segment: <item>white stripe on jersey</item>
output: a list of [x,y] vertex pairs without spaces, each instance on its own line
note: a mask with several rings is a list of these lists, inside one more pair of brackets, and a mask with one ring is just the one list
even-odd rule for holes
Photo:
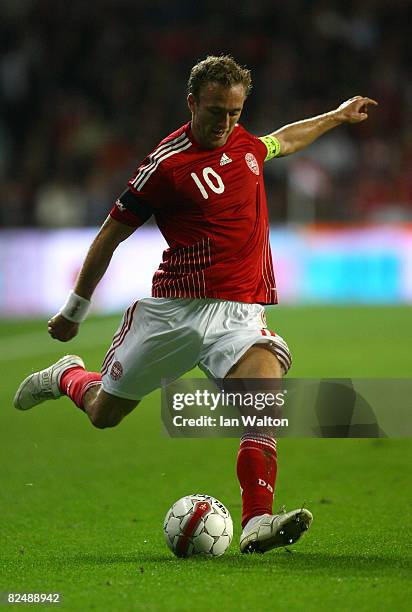
[[134,188],[138,191],[140,191],[144,185],[157,168],[161,162],[172,155],[183,151],[193,145],[186,136],[183,140],[181,137],[162,146],[149,156],[152,162],[139,170],[136,177],[132,183]]
[[269,238],[269,227],[267,227],[264,242],[262,256],[262,275],[265,286],[266,292],[266,297],[269,303],[271,302],[273,293],[276,293],[276,289],[275,280],[271,263],[271,256]]
[[[204,251],[205,240],[203,238],[202,243],[203,250],[202,248],[203,254],[203,263],[201,272],[202,274],[203,296],[205,299],[206,297],[206,286],[205,282],[204,269],[206,266],[205,256]],[[200,245],[199,247],[199,262],[200,260]]]
[[144,185],[150,177],[155,171],[161,162],[172,155],[183,151],[187,149],[193,145],[189,140],[185,146],[180,146],[178,149],[170,151],[158,159],[157,160],[154,166],[150,172],[148,172],[147,176],[140,182],[138,186],[135,187],[137,191],[140,191]]
[[266,253],[267,245],[267,232],[265,232],[265,234],[262,255],[262,277],[265,285],[266,293],[266,298],[271,295],[270,294],[270,285],[268,281],[267,274],[267,251]]
[[200,242],[182,247],[172,254],[169,259],[163,262],[167,267],[165,271],[167,275],[162,275],[158,278],[154,277],[153,286],[153,297],[180,297],[182,296],[192,298],[206,298],[206,279],[204,271],[211,263],[211,257],[210,238],[206,237]]
[[[274,275],[272,257],[271,253],[270,242],[269,228],[268,226],[267,239],[267,252],[268,264],[271,286],[271,294],[277,292],[276,285],[275,277]],[[272,300],[272,295],[270,295],[268,299]]]
[[149,155],[149,162],[145,166],[138,169],[137,173],[132,182],[133,186],[138,182],[143,175],[152,168],[155,163],[156,157],[158,157],[162,152],[169,151],[171,146],[177,145],[177,144],[186,139],[186,133],[183,133],[178,137],[159,146]]
[[187,143],[188,141],[187,137],[183,134],[184,138],[180,137],[162,145],[149,155],[149,162],[143,167],[139,168],[135,177],[133,181],[133,185],[137,188],[139,184],[147,174],[151,175],[151,170],[156,169],[156,163],[158,158],[162,156],[166,153],[179,147],[184,143]]

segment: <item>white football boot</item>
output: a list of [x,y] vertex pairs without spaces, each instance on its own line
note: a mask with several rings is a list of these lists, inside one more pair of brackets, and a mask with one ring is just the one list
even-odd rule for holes
[[59,383],[63,374],[67,369],[78,366],[84,368],[84,362],[78,355],[66,355],[55,363],[43,370],[34,373],[25,378],[18,388],[14,398],[14,407],[20,410],[27,410],[47,400],[56,399],[63,395],[60,389]]
[[295,510],[274,515],[265,514],[258,517],[254,517],[248,522],[243,531],[240,540],[240,549],[242,553],[247,553],[258,552],[263,553],[273,548],[287,546],[296,542],[309,528],[312,522],[313,518],[312,514],[305,508]]

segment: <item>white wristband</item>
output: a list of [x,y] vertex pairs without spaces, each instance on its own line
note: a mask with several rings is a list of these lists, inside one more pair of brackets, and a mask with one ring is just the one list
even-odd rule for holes
[[81,323],[87,316],[90,306],[90,301],[82,297],[71,291],[65,303],[62,307],[59,312],[62,315],[67,319],[72,322]]

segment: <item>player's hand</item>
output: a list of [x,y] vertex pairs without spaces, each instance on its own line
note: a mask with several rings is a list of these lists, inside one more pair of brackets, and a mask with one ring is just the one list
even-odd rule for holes
[[77,335],[79,328],[80,323],[73,322],[68,320],[62,315],[58,313],[48,321],[48,332],[52,338],[56,339],[63,342],[67,342]]
[[338,119],[342,122],[351,123],[356,123],[364,121],[368,118],[368,106],[371,105],[375,106],[379,105],[376,101],[367,97],[360,96],[356,96],[344,102],[336,109],[335,114]]

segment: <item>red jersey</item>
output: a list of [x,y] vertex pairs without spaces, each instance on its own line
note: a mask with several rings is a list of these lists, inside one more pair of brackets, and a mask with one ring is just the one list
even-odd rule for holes
[[152,214],[169,247],[163,254],[163,259],[153,277],[152,296],[171,298],[214,298],[241,302],[272,304],[277,302],[275,282],[270,246],[266,197],[263,179],[263,165],[267,152],[266,144],[256,137],[237,124],[225,145],[214,149],[202,149],[193,138],[189,122],[162,141],[142,163],[128,184],[129,188],[117,201],[111,212],[113,218],[123,223],[138,227]]

